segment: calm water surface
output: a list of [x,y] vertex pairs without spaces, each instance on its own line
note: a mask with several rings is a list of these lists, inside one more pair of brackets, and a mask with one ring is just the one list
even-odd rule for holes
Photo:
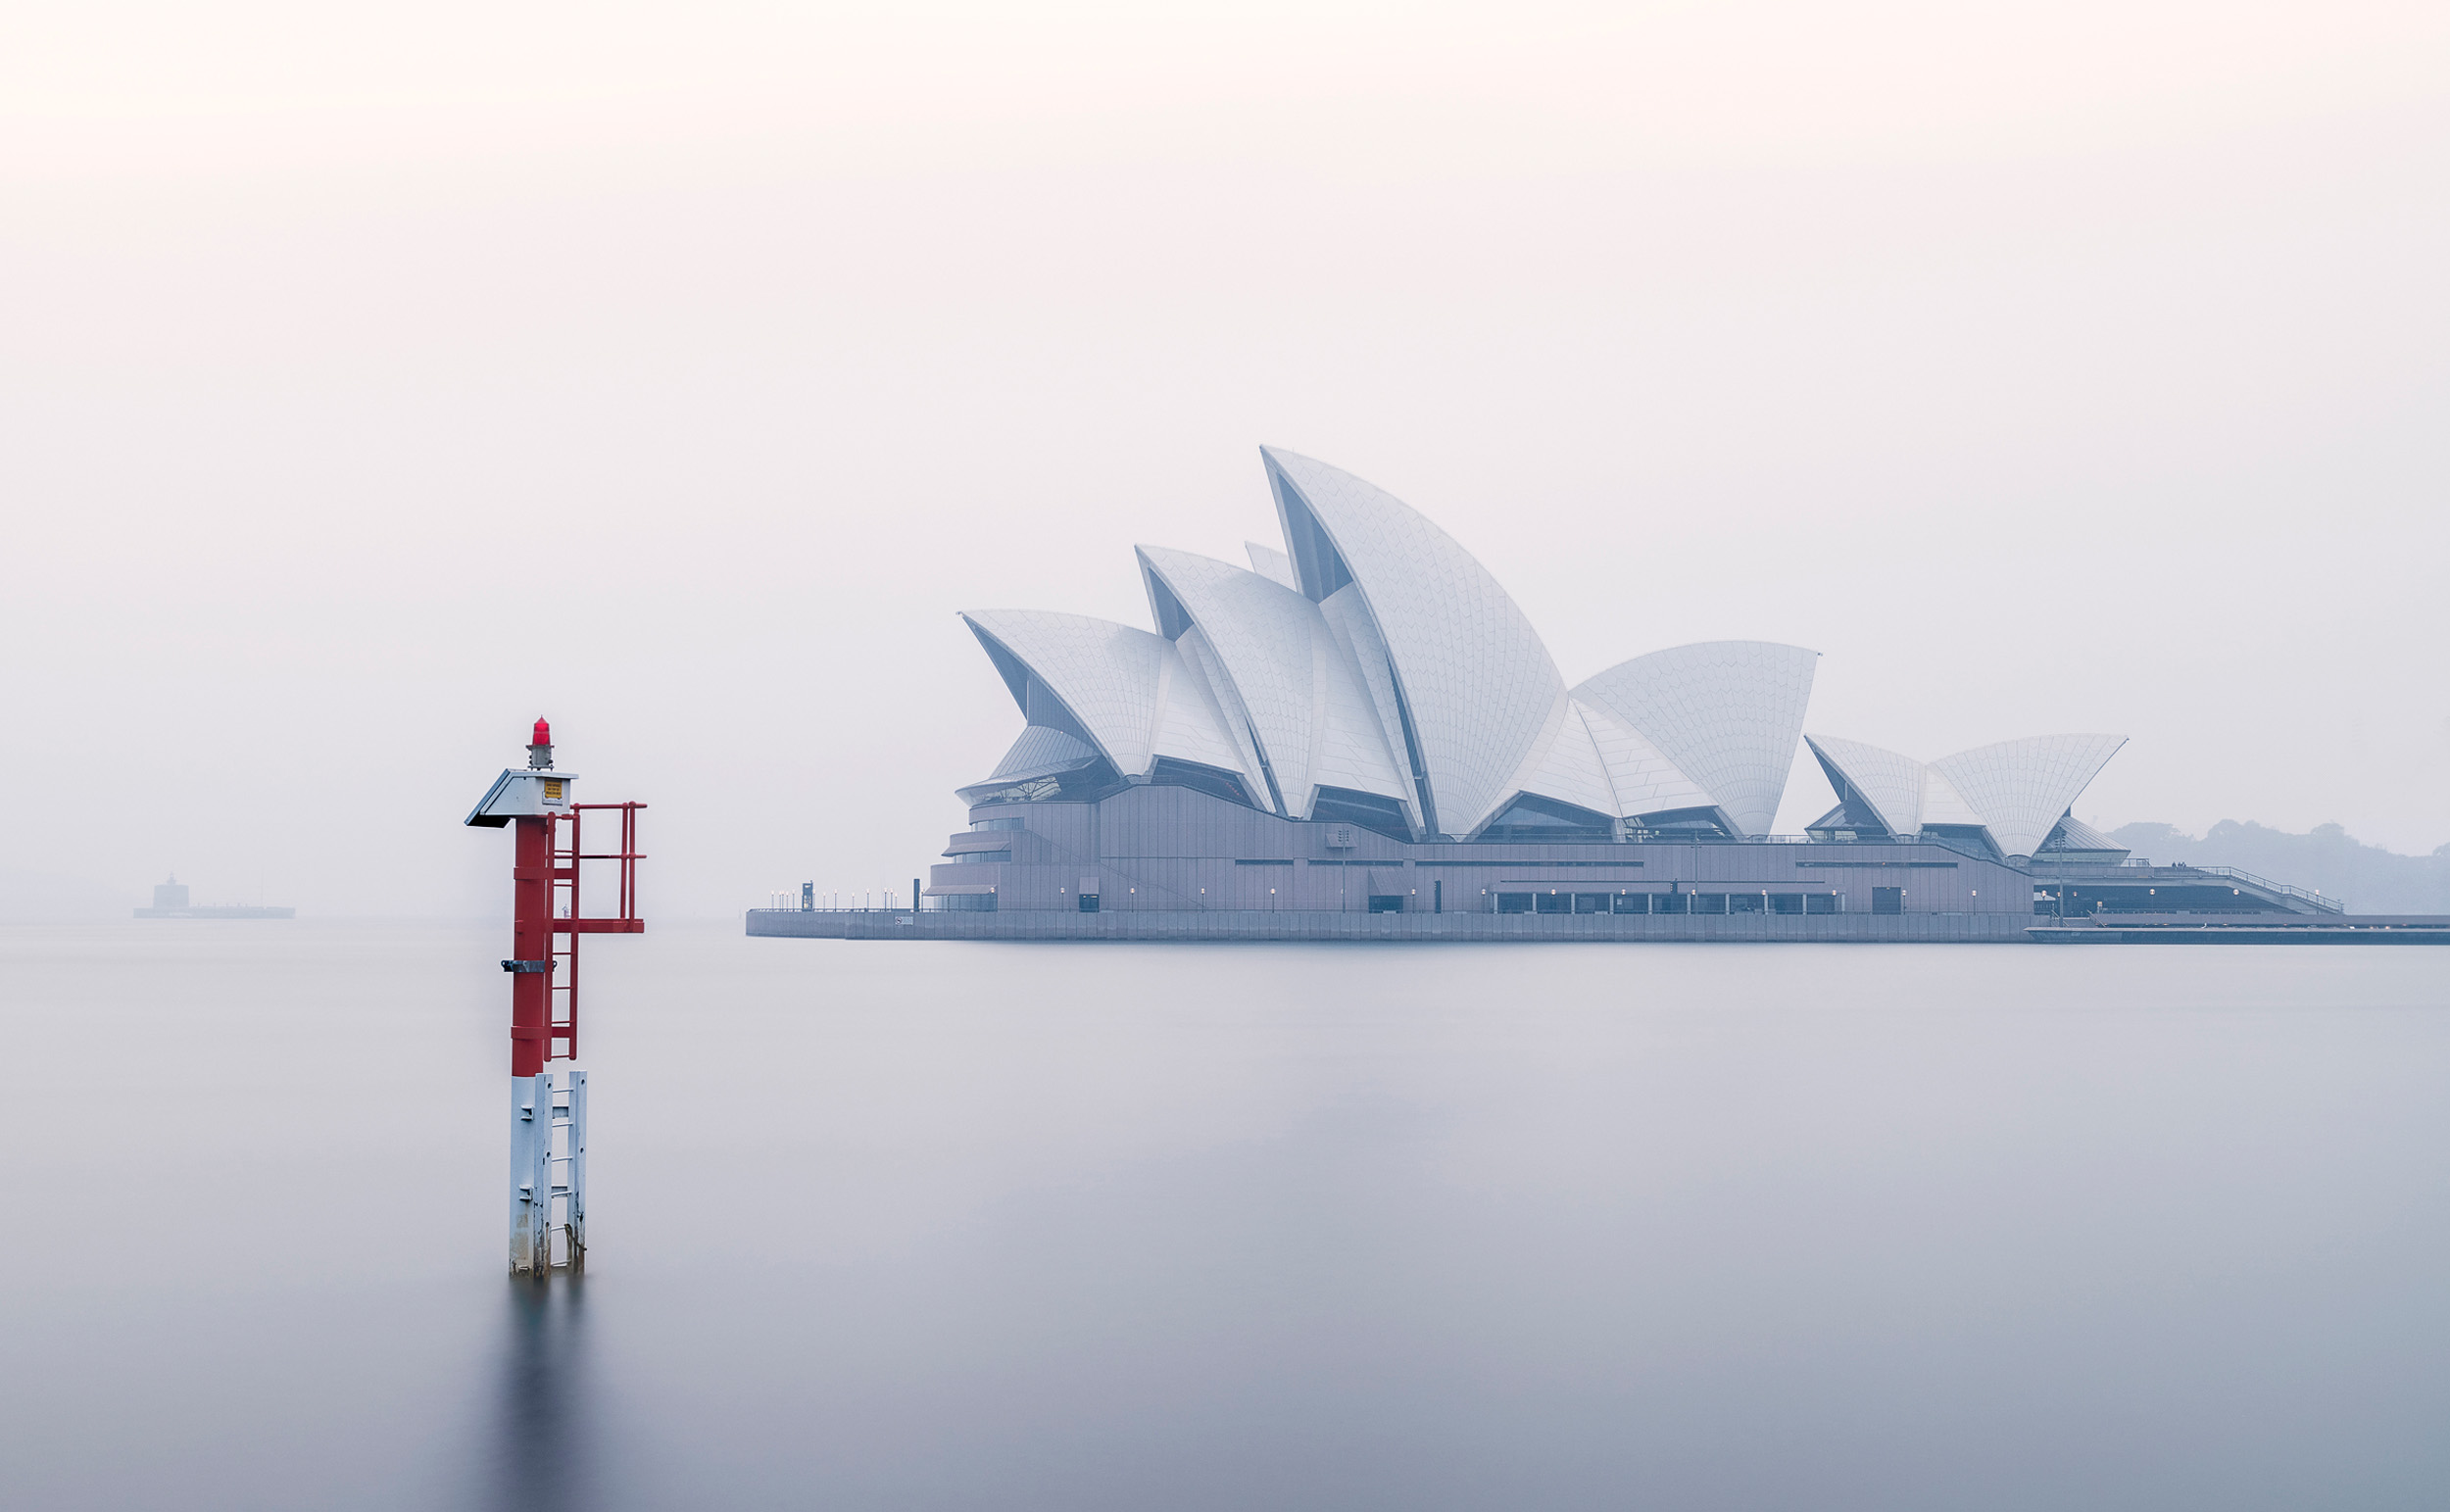
[[728,927],[590,943],[591,1272],[539,1290],[503,1277],[507,1015],[502,930],[296,922],[0,929],[0,1504],[12,1508],[2075,1508],[2441,1507],[2450,1495],[2450,951],[1823,947],[1072,947],[748,941]]

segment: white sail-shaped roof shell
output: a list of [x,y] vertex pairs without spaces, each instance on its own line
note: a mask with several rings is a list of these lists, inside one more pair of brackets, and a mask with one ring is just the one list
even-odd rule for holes
[[1246,542],[1246,550],[1252,571],[1279,585],[1298,592],[1299,586],[1295,574],[1290,557],[1283,552],[1256,542]]
[[1305,817],[1320,788],[1336,787],[1396,800],[1413,825],[1421,823],[1415,794],[1403,774],[1399,746],[1392,747],[1359,671],[1321,613],[1313,620],[1312,648],[1313,728],[1316,733],[1309,771],[1311,791],[1296,813]]
[[1093,748],[1059,729],[1029,723],[990,776],[989,781],[1016,781],[1070,769],[1099,755]]
[[1717,807],[1715,800],[1638,731],[1609,716],[1603,709],[1575,700],[1572,705],[1592,736],[1616,799],[1616,812],[1623,818],[1638,819],[1643,816]]
[[1766,834],[1773,825],[1800,735],[1819,653],[1768,642],[1725,641],[1682,646],[1636,658],[1593,676],[1572,690],[1574,699],[1596,707],[1627,727],[1643,735],[1684,774],[1706,791],[1740,836]]
[[1266,768],[1239,690],[1201,631],[1194,625],[1174,639],[1185,672],[1197,680],[1221,723],[1222,731],[1233,746],[1246,788],[1254,796],[1268,793]]
[[1144,546],[1137,550],[1145,572],[1151,575],[1152,599],[1161,587],[1172,594],[1193,622],[1182,638],[1212,652],[1256,744],[1259,758],[1268,764],[1290,801],[1306,787],[1311,743],[1311,633],[1316,609],[1301,597],[1251,572],[1193,554]]
[[1931,764],[1983,818],[2001,854],[2011,856],[2031,856],[2040,846],[2072,804],[2127,740],[2123,735],[2087,733],[2031,737],[1978,748],[1939,758]]
[[1596,742],[1580,706],[1570,703],[1540,765],[1522,782],[1520,791],[1563,802],[1603,815],[1622,816],[1620,805]]
[[[1178,649],[1163,636],[1095,617],[1029,610],[980,610],[963,613],[972,630],[1016,660],[1058,701],[1076,730],[1125,777],[1145,777],[1161,756],[1239,773],[1244,765],[1200,679],[1186,668]],[[1032,723],[1054,723],[1016,687],[1015,698]]]
[[[1296,818],[1364,811],[1391,820],[1377,805],[1345,800],[1322,811],[1327,789],[1394,801],[1416,833],[1476,836],[1520,796],[1666,828],[1706,813],[1739,838],[1766,832],[1778,810],[1815,674],[1816,652],[1765,642],[1702,642],[1632,658],[1568,691],[1519,608],[1457,543],[1399,501],[1355,476],[1293,453],[1262,449],[1290,553],[1250,544],[1251,570],[1181,552],[1141,549],[1157,633],[1081,615],[990,610],[964,614],[1022,707],[1027,726],[990,781],[1092,796],[1115,776],[1221,791],[1215,776],[1227,773],[1250,802]],[[1858,825],[1876,822],[1898,836],[1979,829],[2007,857],[2034,855],[2126,738],[2073,733],[2003,742],[1925,762],[1861,743],[1814,735],[1810,744]],[[2082,851],[2117,849],[2086,831]]]
[[[1320,786],[1348,788],[1409,803],[1410,797],[1358,676],[1316,605],[1298,593],[1254,572],[1189,553],[1145,546],[1138,551],[1154,596],[1159,586],[1171,595],[1191,620],[1180,641],[1214,655],[1238,707],[1224,711],[1229,728],[1237,713],[1244,718],[1291,817],[1307,817]],[[1254,790],[1266,791],[1261,773],[1252,772]]]
[[2062,815],[2044,844],[2047,854],[2057,854],[2062,852],[2084,853],[2121,859],[2132,854],[2130,848],[2121,845],[2116,839],[2070,815]]
[[1926,826],[1975,826],[1988,828],[1988,821],[1955,787],[1937,765],[1926,765],[1923,770],[1921,823]]
[[[1469,837],[1522,795],[1637,822],[1707,811],[1738,837],[1765,833],[1776,815],[1813,680],[1817,653],[1765,642],[1716,642],[1674,648],[1620,663],[1569,692],[1517,606],[1459,545],[1399,501],[1354,476],[1298,455],[1263,448],[1291,554],[1250,544],[1251,569],[1152,547],[1141,553],[1160,634],[1081,615],[991,610],[965,615],[1023,708],[1027,726],[990,781],[1061,787],[1076,770],[1103,782],[1100,760],[1124,779],[1214,783],[1158,763],[1175,760],[1233,777],[1251,802],[1308,819],[1329,788],[1395,801],[1418,831]],[[2074,733],[2005,742],[1924,762],[1867,744],[1814,735],[1810,745],[1854,816],[1902,836],[1978,829],[2007,857],[2034,855],[2126,738]],[[2085,850],[2117,849],[2087,831]]]
[[[1306,596],[1322,602],[1343,589],[1334,565],[1348,572],[1383,645],[1400,709],[1390,745],[1405,750],[1400,713],[1406,712],[1438,831],[1456,836],[1471,834],[1514,795],[1512,784],[1557,726],[1566,694],[1562,680],[1534,627],[1494,578],[1451,537],[1396,497],[1343,470],[1280,449],[1264,448],[1297,575]],[[1320,543],[1302,513],[1325,535]]]
[[1188,662],[1177,645],[1168,642],[1160,658],[1156,718],[1151,741],[1152,756],[1194,762],[1242,776],[1246,791],[1263,798],[1265,790],[1260,773],[1250,768],[1244,758],[1245,744],[1232,738],[1205,678]]
[[2125,742],[2123,735],[2075,734],[2034,737],[1978,748],[1927,763],[1867,744],[1815,735],[1807,741],[1833,778],[1871,805],[1892,834],[1908,835],[1945,827],[1981,828],[2003,856],[2030,856],[2040,847],[2084,788]]
[[1806,742],[1837,787],[1841,783],[1872,809],[1874,817],[1893,835],[1910,836],[1921,832],[1930,770],[1925,763],[1901,754],[1860,742],[1826,736],[1805,736]]
[[[1409,769],[1398,693],[1387,650],[1356,587],[1349,584],[1316,604],[1342,664],[1350,668],[1361,697],[1361,707],[1400,773]],[[1413,783],[1406,777],[1407,805],[1416,811],[1419,805]]]

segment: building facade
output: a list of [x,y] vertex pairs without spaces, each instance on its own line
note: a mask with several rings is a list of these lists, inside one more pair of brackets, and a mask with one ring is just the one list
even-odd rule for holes
[[[1284,548],[1250,544],[1248,565],[1144,545],[1136,553],[1153,628],[1033,610],[971,610],[962,616],[1008,688],[1024,727],[990,774],[960,790],[971,827],[953,835],[923,893],[928,913],[1470,914],[1632,918],[1998,916],[2162,905],[2160,889],[2115,844],[2072,818],[2071,805],[2125,739],[2087,733],[2012,740],[1926,762],[1862,742],[1805,732],[1817,652],[1761,641],[1711,642],[1648,652],[1569,687],[1527,618],[1490,572],[1432,521],[1368,482],[1296,453],[1261,449]],[[1838,803],[1800,837],[1770,835],[1800,742],[1829,779]],[[2208,880],[2193,900],[2208,909],[2303,911],[2288,891]]]

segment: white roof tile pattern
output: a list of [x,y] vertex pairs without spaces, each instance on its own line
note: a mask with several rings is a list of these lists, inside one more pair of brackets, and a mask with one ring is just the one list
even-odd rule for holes
[[1540,766],[1523,781],[1520,791],[1567,803],[1602,814],[1621,817],[1619,803],[1593,736],[1584,718],[1581,705],[1569,704]]
[[1987,827],[1987,821],[1957,790],[1936,764],[1924,768],[1921,809],[1921,823],[1925,826],[1943,826],[1948,825]]
[[[1160,662],[1158,696],[1151,740],[1152,756],[1190,761],[1243,775],[1244,768],[1237,743],[1226,732],[1226,726],[1200,676],[1188,666],[1176,644],[1160,640],[1164,648]],[[1263,806],[1266,788],[1256,772],[1247,773],[1246,787]]]
[[[1416,828],[1420,821],[1416,798],[1404,772],[1399,744],[1391,746],[1359,667],[1319,606],[1312,606],[1317,614],[1311,639],[1314,740],[1309,792],[1298,799],[1289,792],[1287,798],[1297,816],[1307,817],[1320,788],[1335,787],[1396,799]],[[1383,658],[1379,664],[1381,682],[1385,678]]]
[[1014,656],[1057,698],[1102,754],[1125,776],[1146,775],[1153,760],[1152,737],[1158,724],[1160,678],[1172,644],[1151,632],[1093,617],[1044,611],[1000,610],[964,612],[962,618]]
[[1982,747],[1939,758],[1932,764],[1984,818],[2002,854],[2030,857],[2094,776],[2127,741],[2122,735],[2086,733],[2037,736]]
[[[1253,572],[1186,552],[1145,546],[1138,550],[1145,570],[1163,583],[1195,623],[1184,643],[1202,637],[1230,683],[1292,816],[1307,816],[1319,786],[1336,786],[1409,801],[1408,789],[1395,765],[1356,671],[1331,632],[1321,609],[1299,594]],[[1264,795],[1265,779],[1253,770],[1250,787]]]
[[1572,691],[1575,698],[1598,707],[1647,739],[1683,772],[1708,792],[1740,835],[1759,835],[1771,829],[1794,756],[1819,653],[1768,642],[1725,641],[1676,647],[1636,658],[1592,677]]
[[[1373,620],[1412,721],[1438,824],[1446,835],[1468,835],[1513,796],[1508,786],[1553,722],[1566,691],[1536,630],[1494,578],[1452,538],[1401,501],[1349,473],[1288,451],[1261,448],[1267,466],[1297,492],[1347,565]],[[1287,540],[1300,550],[1300,538],[1287,519]]]
[[1618,815],[1629,819],[1686,809],[1715,807],[1715,799],[1681,771],[1645,738],[1608,715],[1604,710],[1577,700],[1573,704],[1591,734],[1616,796]]
[[1247,789],[1257,799],[1269,793],[1265,768],[1240,692],[1209,645],[1204,634],[1195,625],[1185,630],[1175,641],[1187,673],[1195,677],[1223,721],[1225,737],[1232,743]]
[[1313,693],[1311,640],[1318,611],[1303,596],[1248,570],[1194,554],[1143,545],[1137,552],[1145,570],[1163,583],[1193,620],[1240,697],[1242,708],[1289,805],[1298,802],[1309,782]]
[[991,775],[988,781],[1017,781],[1063,771],[1098,755],[1092,748],[1062,731],[1040,725],[1027,725]]
[[1819,735],[1806,735],[1806,742],[1837,787],[1841,781],[1870,805],[1876,818],[1892,834],[1910,836],[1921,832],[1928,771],[1925,763],[1898,753],[1859,742]]
[[2112,837],[2069,815],[2064,815],[2054,827],[2053,836],[2059,844],[2052,850],[2117,852],[2121,855],[2129,854],[2129,848],[2122,846]]
[[1369,719],[1404,791],[1407,807],[1418,821],[1418,801],[1411,782],[1393,669],[1384,644],[1356,586],[1348,584],[1317,605],[1339,658],[1353,671],[1355,681],[1365,697]]
[[1246,542],[1246,551],[1254,572],[1286,588],[1298,591],[1298,585],[1289,556],[1283,552],[1256,542]]
[[2076,734],[2025,738],[1970,750],[1926,763],[1866,744],[1815,735],[1807,739],[1837,787],[1840,779],[1867,801],[1892,832],[1908,836],[1936,826],[1980,827],[2005,856],[2030,856],[2042,844],[2082,790],[2125,742],[2123,735]]

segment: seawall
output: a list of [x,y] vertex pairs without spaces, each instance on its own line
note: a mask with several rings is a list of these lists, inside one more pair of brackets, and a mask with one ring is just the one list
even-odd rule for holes
[[945,912],[878,909],[826,911],[750,910],[745,931],[751,936],[867,940],[1148,941],[1631,942],[1807,942],[2026,943],[2033,916],[2005,913],[1873,915],[1720,915],[1407,913],[1301,910],[1168,910]]
[[859,940],[1120,941],[1156,942],[1464,942],[2084,944],[2450,945],[2450,916],[2329,915],[2281,919],[2253,915],[2154,915],[2062,920],[2007,913],[1871,915],[1680,915],[1426,913],[1369,913],[1307,910],[1173,910],[943,912],[877,910],[749,910],[745,928],[749,936]]

